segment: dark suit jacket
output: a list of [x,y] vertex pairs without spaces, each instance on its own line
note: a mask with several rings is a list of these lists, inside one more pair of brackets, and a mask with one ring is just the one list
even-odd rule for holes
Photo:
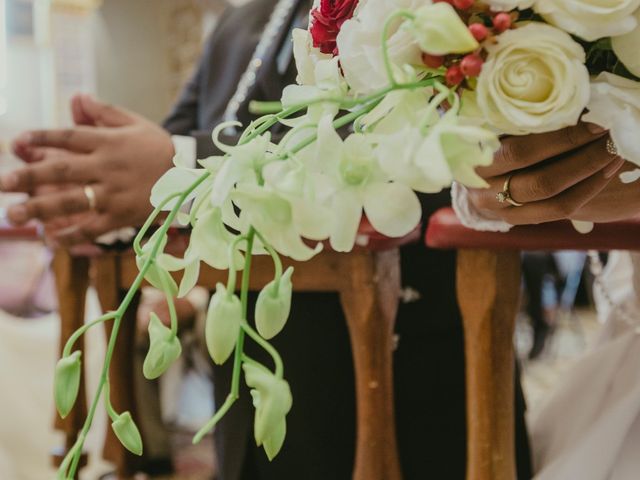
[[[288,436],[280,455],[271,464],[252,439],[253,410],[246,387],[241,393],[241,397],[215,431],[221,480],[346,480],[350,478],[354,458],[355,412],[353,372],[348,334],[337,294],[295,294],[288,326],[273,342],[284,358],[285,373],[294,394],[294,405],[288,417]],[[454,253],[430,250],[419,243],[402,249],[403,285],[419,292],[419,300],[401,305],[396,328],[400,343],[394,357],[397,434],[405,480],[421,480],[427,477],[442,480],[463,480],[465,473],[465,412],[463,343],[461,323],[455,299]],[[218,123],[249,61],[276,0],[258,0],[239,8],[230,8],[221,18],[218,27],[208,41],[199,66],[164,126],[174,134],[193,135],[198,141],[198,157],[202,158],[215,152],[210,131]],[[278,74],[274,61],[289,31],[286,27],[272,49],[249,98],[278,101],[282,87],[294,81],[292,68],[284,75]],[[221,405],[229,391],[231,364],[214,369],[215,400]],[[528,479],[528,453],[522,420],[523,403],[519,402],[518,414],[521,479]],[[425,219],[436,209],[449,203],[448,192],[421,197]],[[268,362],[263,353],[248,342],[249,355]],[[301,0],[298,12],[288,24],[304,16],[307,0]],[[245,104],[238,117],[246,124],[250,118]]]

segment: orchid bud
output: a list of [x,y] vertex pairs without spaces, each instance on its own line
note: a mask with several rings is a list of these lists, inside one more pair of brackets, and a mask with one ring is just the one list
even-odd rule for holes
[[221,364],[225,362],[234,350],[241,327],[242,315],[242,308],[240,300],[235,294],[227,292],[226,287],[219,282],[216,287],[216,292],[212,297],[209,306],[205,326],[205,337],[208,350],[213,360],[217,364]]
[[291,307],[292,287],[291,276],[293,272],[293,267],[289,267],[284,273],[278,281],[275,279],[265,286],[259,295],[256,303],[255,312],[256,327],[261,336],[266,339],[274,338],[284,327],[289,316]]
[[414,13],[414,18],[407,26],[409,32],[413,35],[419,46],[421,51],[431,55],[446,55],[455,53],[460,54],[471,52],[477,49],[479,45],[464,22],[454,8],[449,3],[442,2],[420,6]]
[[56,407],[61,418],[65,418],[72,409],[76,401],[79,391],[82,367],[81,362],[81,351],[74,351],[71,355],[61,358],[58,362],[55,369],[54,388],[54,394]]
[[130,412],[127,411],[119,415],[112,423],[112,428],[116,436],[125,448],[136,455],[142,455],[143,449],[142,439],[139,431],[131,416]]
[[163,374],[180,355],[182,350],[180,342],[175,334],[169,328],[164,325],[156,314],[152,311],[150,322],[148,328],[150,340],[150,347],[143,364],[143,375],[149,380],[157,378]]
[[261,365],[244,363],[243,367],[247,385],[252,388],[251,393],[256,411],[254,423],[254,437],[258,446],[264,445],[265,450],[271,460],[278,453],[282,445],[286,431],[286,416],[292,405],[292,396],[288,383],[283,379],[276,376],[265,367]]

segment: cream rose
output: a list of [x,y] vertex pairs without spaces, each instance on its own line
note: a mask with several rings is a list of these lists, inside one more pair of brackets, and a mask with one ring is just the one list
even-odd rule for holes
[[[386,20],[395,11],[403,9],[414,11],[425,4],[425,0],[367,0],[358,6],[354,17],[343,24],[337,39],[340,61],[345,77],[351,88],[357,93],[370,93],[389,84],[384,64],[381,45],[382,31]],[[397,66],[416,64],[421,63],[421,51],[416,40],[407,30],[400,28],[403,20],[399,19],[390,30],[390,36],[388,40],[389,55],[392,63]]]
[[588,113],[583,116],[583,120],[597,124],[609,130],[611,138],[614,142],[621,156],[627,160],[640,166],[640,142],[638,142],[638,136],[640,132],[640,82],[633,81],[610,73],[602,73],[592,83],[591,99],[587,106]]
[[492,11],[502,11],[523,10],[529,8],[534,4],[534,0],[485,0],[485,3],[489,5]]
[[640,0],[537,0],[534,5],[534,10],[541,15],[550,23],[570,33],[589,41],[593,41],[604,37],[621,35],[629,32],[635,28],[637,21],[632,15],[640,6]]
[[634,15],[638,24],[634,30],[626,34],[612,38],[612,46],[614,51],[619,59],[629,71],[638,77],[640,77],[640,8]]
[[538,133],[555,130],[576,124],[589,98],[589,75],[585,65],[585,50],[566,33],[554,27],[540,23],[529,23],[500,35],[496,44],[488,46],[488,56],[478,80],[475,98],[477,107],[488,124],[501,133],[514,134]]

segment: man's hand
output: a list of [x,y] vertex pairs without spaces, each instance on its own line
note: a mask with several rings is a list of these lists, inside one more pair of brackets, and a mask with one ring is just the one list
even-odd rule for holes
[[[524,224],[534,224],[568,218],[574,219],[580,216],[580,210],[604,190],[624,164],[624,160],[607,152],[607,132],[594,125],[581,123],[576,126],[550,133],[508,137],[504,138],[491,166],[478,168],[477,172],[490,184],[488,189],[469,189],[470,202],[488,218],[503,220],[513,225]],[[496,197],[503,189],[506,181],[510,176],[509,191],[512,199],[524,206],[517,207],[506,202],[500,203]]]
[[[26,202],[8,208],[8,220],[19,226],[32,219],[41,220],[54,240],[65,245],[73,245],[94,240],[97,236],[120,227],[140,225],[151,211],[149,197],[152,186],[161,175],[171,167],[174,150],[170,135],[156,124],[125,110],[97,101],[86,95],[77,95],[72,101],[72,112],[78,127],[61,130],[45,130],[25,132],[14,141],[13,151],[29,165],[0,177],[0,190],[7,192],[25,192],[32,195]],[[90,209],[90,202],[83,188],[88,185],[95,191],[95,209]]]

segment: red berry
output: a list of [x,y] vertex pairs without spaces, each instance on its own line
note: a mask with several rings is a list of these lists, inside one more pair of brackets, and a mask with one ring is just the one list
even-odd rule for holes
[[445,78],[448,85],[453,86],[460,84],[464,79],[464,75],[461,70],[459,66],[455,65],[450,67],[449,67],[445,75]]
[[487,38],[489,32],[486,26],[482,24],[478,23],[474,23],[469,26],[469,29],[474,38],[479,42],[481,42]]
[[466,10],[470,8],[474,3],[475,0],[453,0],[453,5],[458,9],[462,10]]
[[471,77],[475,77],[479,75],[482,69],[483,61],[481,57],[476,54],[470,54],[465,56],[462,60],[460,64],[460,69],[462,73],[466,76]]
[[493,18],[493,24],[497,32],[500,33],[506,31],[511,25],[511,17],[507,12],[502,12],[498,14]]
[[427,53],[422,53],[422,60],[425,65],[429,67],[434,69],[438,68],[442,66],[444,62],[444,57],[436,55],[431,55]]

